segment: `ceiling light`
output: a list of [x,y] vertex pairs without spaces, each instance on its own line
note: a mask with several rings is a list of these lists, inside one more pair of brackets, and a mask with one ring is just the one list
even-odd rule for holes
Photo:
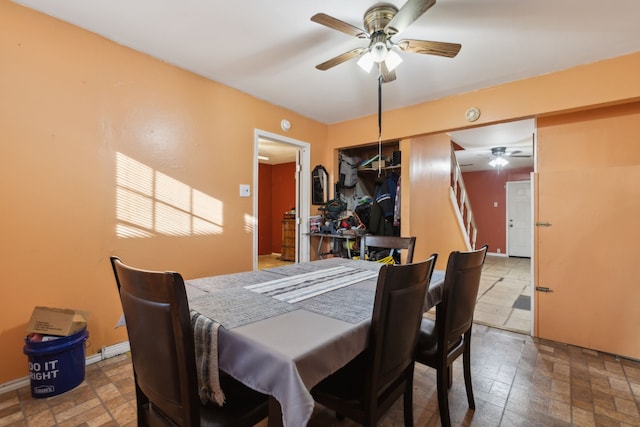
[[489,162],[489,165],[493,167],[497,167],[499,168],[504,166],[508,164],[509,162],[505,159],[502,157],[497,157],[495,158]]
[[391,50],[390,50],[387,55],[385,62],[388,71],[392,71],[403,61],[401,57],[395,52]]
[[377,41],[372,45],[370,50],[373,61],[379,63],[385,60],[386,56],[387,58],[388,50],[386,44],[382,41]]
[[370,52],[367,51],[364,55],[363,54],[357,63],[362,69],[368,73],[370,72],[373,66],[374,62],[373,58]]

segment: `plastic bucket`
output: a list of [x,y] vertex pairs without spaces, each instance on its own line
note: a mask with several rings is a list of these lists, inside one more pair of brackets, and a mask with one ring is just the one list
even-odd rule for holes
[[86,363],[85,354],[85,342],[88,337],[88,332],[86,327],[73,334],[50,341],[32,342],[29,337],[25,337],[25,345],[22,351],[29,357],[29,372],[32,398],[40,398],[54,396],[70,390],[77,386],[84,380]]

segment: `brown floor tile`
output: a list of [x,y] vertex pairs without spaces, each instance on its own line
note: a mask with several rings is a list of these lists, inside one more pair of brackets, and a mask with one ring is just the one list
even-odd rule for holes
[[36,426],[47,426],[56,425],[55,418],[53,414],[50,410],[45,410],[38,413],[27,417],[27,421],[29,425]]
[[[480,325],[474,325],[472,344],[472,374],[476,407],[475,412],[468,408],[460,360],[455,362],[453,370],[454,382],[449,394],[450,414],[454,426],[520,426],[563,427],[640,426],[640,363],[589,350],[533,338],[529,336]],[[130,358],[125,354],[88,366],[86,379],[79,387],[61,395],[43,399],[32,399],[29,386],[0,395],[0,426],[136,426],[135,393]],[[418,364],[415,371],[413,408],[416,427],[440,427],[440,421],[434,370]],[[331,426],[349,427],[358,425],[348,420],[337,420],[332,412],[318,405],[310,422],[309,427]],[[403,427],[402,402],[397,402],[379,423],[381,427]],[[258,426],[267,427],[266,419]]]

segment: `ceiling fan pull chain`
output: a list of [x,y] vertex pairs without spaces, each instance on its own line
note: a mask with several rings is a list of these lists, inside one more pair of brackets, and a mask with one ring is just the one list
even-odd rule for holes
[[380,73],[378,77],[378,126],[379,130],[378,137],[378,177],[382,176],[381,175],[381,168],[382,160],[381,149],[382,127],[382,110],[381,112],[382,106],[382,74]]

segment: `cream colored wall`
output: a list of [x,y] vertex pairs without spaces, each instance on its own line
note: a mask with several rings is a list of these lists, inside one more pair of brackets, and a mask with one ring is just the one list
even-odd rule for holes
[[[102,347],[126,340],[125,329],[113,330],[121,311],[108,256],[118,255],[127,263],[145,268],[177,270],[187,278],[252,269],[252,198],[239,198],[239,183],[253,184],[254,162],[254,128],[280,134],[279,122],[285,117],[293,124],[286,136],[311,143],[311,163],[322,163],[327,126],[131,50],[54,19],[5,1],[0,2],[0,139],[2,213],[0,247],[3,272],[3,308],[0,312],[0,384],[27,375],[27,359],[22,350],[25,328],[34,305],[76,308],[90,312],[88,354],[96,354]],[[116,230],[132,222],[145,237],[122,237]],[[123,195],[135,194],[141,205],[127,206]]]

